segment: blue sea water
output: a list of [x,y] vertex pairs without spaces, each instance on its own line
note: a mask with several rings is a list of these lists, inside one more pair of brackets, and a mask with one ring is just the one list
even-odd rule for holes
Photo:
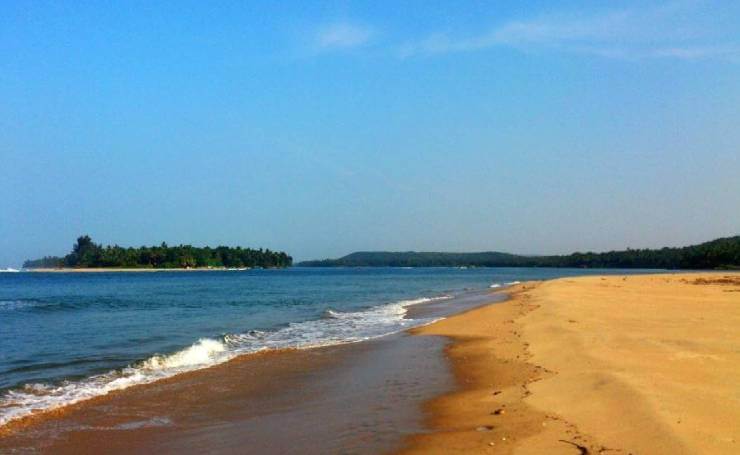
[[632,273],[636,271],[589,271],[570,269],[509,268],[292,268],[276,270],[128,273],[0,273],[0,425],[33,412],[53,408],[128,387],[219,363],[241,354],[276,348],[301,348],[362,341],[430,322],[430,318],[408,318],[407,307],[518,281],[597,273]]

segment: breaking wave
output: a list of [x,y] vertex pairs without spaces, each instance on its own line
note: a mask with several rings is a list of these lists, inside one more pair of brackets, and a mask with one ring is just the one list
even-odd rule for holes
[[[384,336],[429,323],[435,319],[410,319],[405,317],[409,306],[452,297],[446,296],[405,300],[354,312],[342,312],[328,308],[320,319],[291,323],[284,327],[273,331],[252,330],[245,333],[223,335],[220,339],[203,338],[186,348],[168,355],[157,355],[123,368],[77,381],[65,381],[57,385],[43,384],[26,384],[23,388],[7,391],[0,399],[0,426],[16,419],[68,405],[140,384],[146,384],[182,373],[208,367],[225,362],[237,356],[272,349],[302,349],[363,341]],[[2,301],[6,305],[16,305],[19,301]]]
[[513,286],[521,283],[519,282],[521,281],[510,281],[512,282],[500,283],[494,283],[489,286],[489,288],[497,288]]
[[26,299],[14,299],[10,300],[0,300],[0,312],[5,311],[10,311],[24,308],[37,306],[39,303],[38,301]]

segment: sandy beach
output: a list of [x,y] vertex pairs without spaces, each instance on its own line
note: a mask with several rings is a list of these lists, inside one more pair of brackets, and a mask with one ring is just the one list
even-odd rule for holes
[[406,453],[688,454],[697,453],[730,454],[740,451],[740,273],[690,273],[678,274],[573,277],[519,284],[503,290],[511,297],[502,303],[502,291],[464,298],[453,305],[443,300],[419,306],[412,310],[433,317],[448,315],[453,308],[469,310],[412,331],[370,342],[305,350],[290,350],[237,358],[224,364],[113,393],[13,423],[0,431],[0,450],[35,450],[44,453],[79,453],[86,450],[119,453],[162,451],[239,453],[244,446],[267,453],[382,453],[399,451]]
[[696,453],[733,454],[740,450],[740,273],[689,273],[633,276],[578,277],[523,284],[512,290],[512,298],[505,303],[476,309],[414,331],[420,335],[444,335],[453,341],[447,350],[458,384],[457,391],[427,402],[428,424],[434,431],[412,437],[404,453],[605,453],[662,454]]

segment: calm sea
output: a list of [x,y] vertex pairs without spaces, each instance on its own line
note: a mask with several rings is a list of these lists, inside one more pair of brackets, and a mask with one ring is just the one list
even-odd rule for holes
[[175,273],[0,273],[0,425],[36,410],[47,409],[222,362],[240,354],[278,348],[302,348],[368,340],[432,321],[431,317],[413,319],[405,316],[409,307],[520,281],[597,273],[633,273],[637,271],[506,268],[295,268],[280,270],[261,270]]

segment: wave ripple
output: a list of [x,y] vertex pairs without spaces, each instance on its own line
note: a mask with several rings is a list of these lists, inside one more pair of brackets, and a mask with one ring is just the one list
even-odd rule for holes
[[244,333],[224,335],[221,339],[203,338],[187,348],[168,355],[156,355],[127,367],[77,381],[65,381],[58,385],[40,384],[26,384],[23,388],[7,391],[0,399],[0,426],[16,419],[68,405],[140,384],[145,384],[186,372],[208,367],[230,360],[236,356],[271,349],[302,349],[363,341],[399,332],[409,328],[430,323],[434,319],[409,319],[405,317],[409,306],[452,297],[446,296],[408,300],[372,307],[363,311],[345,312],[327,309],[321,319],[292,323],[276,331],[260,331],[254,330]]

